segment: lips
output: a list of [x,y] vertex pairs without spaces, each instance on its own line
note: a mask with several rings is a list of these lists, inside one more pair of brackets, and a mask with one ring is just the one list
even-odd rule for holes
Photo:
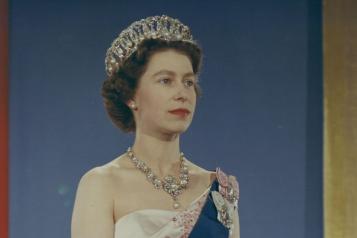
[[170,113],[181,117],[185,117],[192,112],[189,112],[191,111],[185,108],[179,108],[169,111]]
[[188,114],[191,112],[187,109],[183,108],[177,108],[179,109],[175,109],[168,112],[173,113],[177,113],[184,114]]

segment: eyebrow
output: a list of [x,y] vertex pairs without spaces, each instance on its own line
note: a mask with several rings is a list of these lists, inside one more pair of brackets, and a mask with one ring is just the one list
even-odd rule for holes
[[[158,75],[163,74],[174,75],[176,75],[176,73],[172,71],[168,70],[161,70],[151,75],[152,78]],[[196,75],[192,72],[187,72],[189,73],[185,73],[184,76],[185,77],[190,76],[194,76]]]

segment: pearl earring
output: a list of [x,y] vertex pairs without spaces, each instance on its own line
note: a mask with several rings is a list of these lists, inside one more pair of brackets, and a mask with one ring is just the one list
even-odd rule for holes
[[130,106],[132,109],[136,109],[136,107],[135,103],[131,103]]

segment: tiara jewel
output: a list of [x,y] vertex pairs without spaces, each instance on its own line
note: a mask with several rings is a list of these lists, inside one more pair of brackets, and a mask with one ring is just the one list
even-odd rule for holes
[[160,16],[153,16],[142,19],[133,23],[126,29],[121,32],[108,49],[106,53],[105,63],[107,76],[110,76],[117,72],[121,64],[127,59],[136,51],[139,44],[146,39],[160,39],[168,41],[185,41],[197,45],[191,34],[189,27],[185,25],[178,20],[165,15]]

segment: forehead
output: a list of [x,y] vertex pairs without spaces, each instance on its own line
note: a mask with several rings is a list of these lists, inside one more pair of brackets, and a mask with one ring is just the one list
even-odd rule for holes
[[191,62],[189,58],[186,54],[173,50],[169,49],[169,50],[160,51],[155,53],[151,56],[147,66],[145,74],[150,75],[151,75],[156,72],[163,70],[167,70],[175,72],[179,74],[183,74],[193,72],[192,66]]

